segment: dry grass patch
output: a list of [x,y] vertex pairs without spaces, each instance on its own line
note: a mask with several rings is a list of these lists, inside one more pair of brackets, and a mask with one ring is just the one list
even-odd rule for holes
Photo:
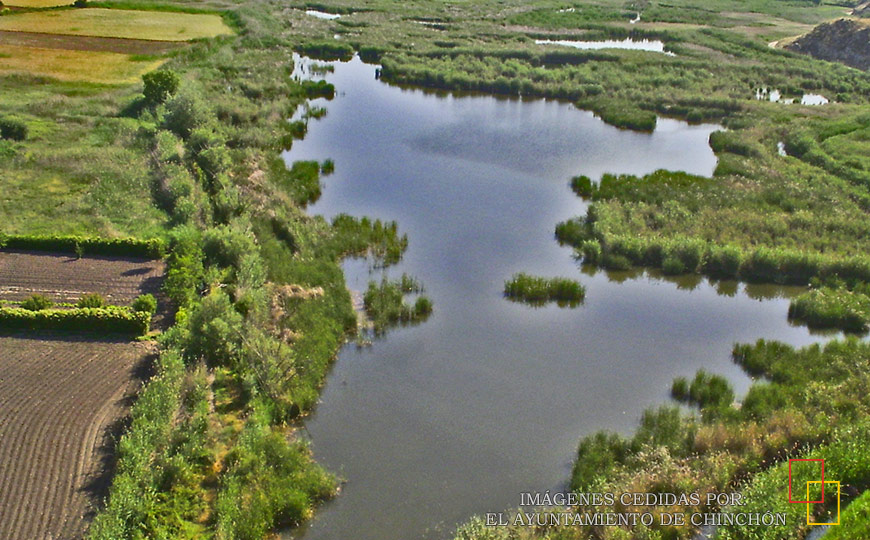
[[110,84],[134,83],[145,73],[158,67],[166,60],[153,60],[143,61],[131,60],[130,55],[106,52],[83,51],[4,45],[0,53],[0,73],[20,72],[50,77],[64,81],[77,81]]
[[121,10],[98,8],[82,9],[19,13],[0,18],[0,30],[70,35],[170,41],[183,41],[232,34],[219,15],[148,11]]

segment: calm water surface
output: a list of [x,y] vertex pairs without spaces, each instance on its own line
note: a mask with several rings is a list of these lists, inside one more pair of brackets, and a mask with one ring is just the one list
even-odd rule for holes
[[535,44],[558,45],[585,50],[593,50],[616,49],[639,50],[653,52],[665,53],[673,56],[673,53],[666,53],[663,42],[659,40],[650,40],[646,39],[638,40],[629,38],[622,40],[583,41],[573,40],[536,40]]
[[[339,497],[318,510],[316,519],[304,529],[285,532],[285,538],[381,540],[449,537],[456,524],[475,514],[518,506],[520,492],[559,489],[567,479],[579,437],[601,428],[630,433],[644,408],[665,402],[672,378],[704,368],[728,376],[742,393],[750,381],[730,360],[731,344],[766,337],[801,345],[819,339],[786,320],[789,290],[687,279],[671,281],[646,275],[585,274],[552,236],[555,223],[585,212],[585,204],[569,190],[568,178],[581,173],[596,178],[605,172],[641,174],[664,168],[710,176],[717,162],[706,141],[715,127],[661,119],[654,134],[641,134],[609,127],[590,114],[560,102],[505,100],[488,97],[448,97],[392,87],[375,80],[375,68],[354,59],[326,77],[339,89],[333,102],[317,101],[329,111],[324,119],[310,121],[308,136],[285,155],[287,161],[334,158],[337,172],[325,178],[323,196],[310,212],[330,217],[342,212],[397,221],[410,238],[409,251],[392,276],[405,271],[420,277],[435,305],[434,315],[421,326],[396,329],[367,349],[347,344],[330,374],[319,405],[306,424],[317,460],[347,480]],[[587,301],[578,309],[532,308],[502,299],[503,282],[518,271],[580,279],[587,287]],[[365,260],[345,263],[349,287],[363,291],[370,276]]]

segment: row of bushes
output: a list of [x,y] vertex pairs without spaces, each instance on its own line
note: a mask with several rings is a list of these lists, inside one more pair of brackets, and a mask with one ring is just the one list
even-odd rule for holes
[[[48,309],[56,305],[50,299],[43,295],[35,294],[19,303],[19,307],[31,311],[38,311]],[[107,306],[106,300],[99,293],[91,293],[83,295],[75,304],[67,305],[63,307],[73,307],[81,309],[88,308],[102,308]],[[156,298],[150,294],[144,294],[136,298],[130,307],[137,312],[146,312],[152,315],[156,311],[157,303]]]
[[53,235],[40,235],[0,234],[0,249],[11,249],[73,253],[79,256],[86,255],[105,255],[138,257],[150,259],[158,259],[163,257],[166,251],[166,246],[163,240],[156,238],[147,239],[133,238],[104,238],[77,236]]
[[100,308],[48,309],[34,310],[17,307],[0,307],[0,329],[51,330],[129,334],[138,336],[148,333],[152,314],[144,311],[136,311],[129,307],[107,306]]
[[555,301],[561,306],[569,305],[573,307],[585,300],[585,287],[575,280],[564,278],[545,278],[521,273],[517,273],[509,280],[504,283],[504,295],[510,299],[522,301],[535,305],[542,305],[549,301]]

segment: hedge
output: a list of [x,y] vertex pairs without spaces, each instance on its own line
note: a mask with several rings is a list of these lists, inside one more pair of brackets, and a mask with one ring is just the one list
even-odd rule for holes
[[167,251],[163,240],[156,238],[147,239],[131,238],[103,238],[76,236],[42,235],[8,235],[0,233],[0,248],[26,250],[63,252],[93,255],[108,255],[140,257],[150,259],[161,259]]
[[149,330],[151,317],[150,313],[133,311],[130,307],[109,306],[101,308],[50,309],[34,311],[16,307],[0,307],[0,330],[14,329],[39,330],[53,330],[141,335],[146,334]]

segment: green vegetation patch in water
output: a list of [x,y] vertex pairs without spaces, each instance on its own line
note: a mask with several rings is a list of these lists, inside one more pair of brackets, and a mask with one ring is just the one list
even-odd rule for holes
[[431,300],[425,296],[418,296],[412,305],[405,301],[405,296],[409,294],[419,294],[423,292],[422,285],[415,279],[404,273],[401,278],[393,280],[383,277],[379,285],[376,281],[370,281],[363,298],[366,313],[371,320],[376,335],[382,335],[391,326],[400,325],[417,324],[426,320],[432,312],[433,308]]
[[585,287],[577,281],[561,277],[551,278],[545,278],[522,273],[517,273],[509,280],[505,282],[504,291],[505,296],[512,300],[525,302],[538,307],[549,302],[555,302],[561,307],[575,307],[581,304],[585,298]]

